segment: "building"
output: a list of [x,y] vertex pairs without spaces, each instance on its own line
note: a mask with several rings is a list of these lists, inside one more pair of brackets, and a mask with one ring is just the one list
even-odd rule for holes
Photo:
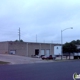
[[4,42],[0,42],[0,54],[11,54],[23,56],[27,56],[31,57],[33,55],[41,55],[39,56],[44,55],[48,56],[51,55],[61,55],[61,48],[62,50],[61,44],[45,43],[41,43],[29,42],[17,42],[11,41],[8,41]]

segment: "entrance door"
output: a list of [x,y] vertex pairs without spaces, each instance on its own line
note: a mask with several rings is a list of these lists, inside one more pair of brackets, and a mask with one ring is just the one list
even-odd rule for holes
[[35,49],[35,55],[39,55],[39,49]]

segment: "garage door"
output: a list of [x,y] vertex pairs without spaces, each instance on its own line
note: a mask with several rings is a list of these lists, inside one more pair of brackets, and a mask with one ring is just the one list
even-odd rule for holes
[[11,54],[16,54],[16,51],[15,50],[11,50],[10,53]]
[[41,50],[40,56],[41,55],[45,55],[45,50]]
[[50,54],[50,50],[46,50],[46,55],[48,58]]

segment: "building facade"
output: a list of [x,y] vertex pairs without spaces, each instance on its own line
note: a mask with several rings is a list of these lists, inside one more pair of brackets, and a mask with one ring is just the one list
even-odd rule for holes
[[61,55],[61,44],[45,43],[41,43],[29,42],[15,42],[9,41],[7,42],[0,42],[0,53],[3,54],[12,54],[16,55],[25,56],[31,57],[33,55],[37,55],[41,56],[42,55],[46,55],[47,56],[56,54]]

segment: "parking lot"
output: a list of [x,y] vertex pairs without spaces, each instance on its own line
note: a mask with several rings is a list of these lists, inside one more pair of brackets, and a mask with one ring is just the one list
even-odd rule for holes
[[[43,60],[40,58],[34,58],[21,56],[13,55],[4,54],[0,54],[0,61],[10,62],[10,64],[24,64],[37,63],[43,63],[50,62],[54,62],[58,60],[59,61],[60,60],[61,62],[61,57],[56,57],[56,59],[55,60],[51,59],[53,60],[45,60],[47,59]],[[62,61],[66,60],[66,59],[65,55],[62,60]],[[73,60],[73,57],[71,55],[70,59]],[[69,57],[67,57],[67,60],[69,60]]]
[[[17,55],[0,54],[0,61],[6,61],[6,62],[10,62],[10,64],[28,64],[28,63],[40,63],[41,62],[42,63],[42,62],[47,62],[46,60],[43,60],[41,58],[31,58],[31,57],[17,56]],[[48,61],[49,62],[49,61]],[[51,61],[50,62],[51,62]]]

